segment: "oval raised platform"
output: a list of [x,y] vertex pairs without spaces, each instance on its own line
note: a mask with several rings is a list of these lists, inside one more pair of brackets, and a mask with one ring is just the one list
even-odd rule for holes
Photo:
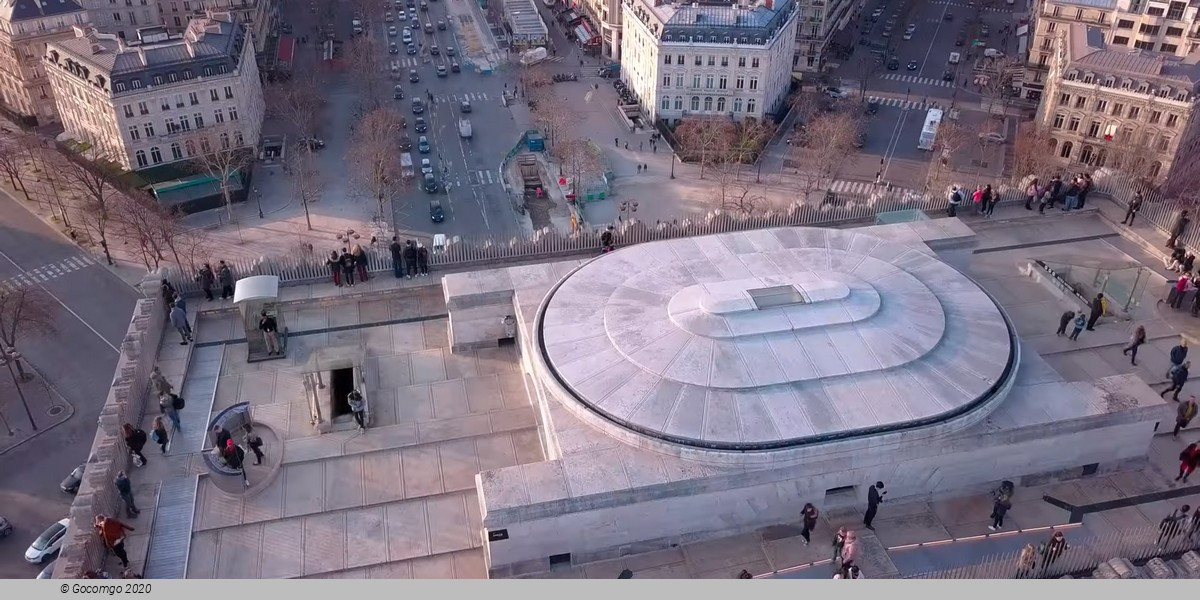
[[957,270],[918,249],[848,230],[793,228],[744,232],[654,242],[623,249],[588,262],[559,282],[543,302],[536,327],[539,356],[572,407],[600,417],[604,423],[671,443],[717,450],[768,450],[911,428],[952,419],[981,406],[1015,374],[1013,336],[1008,321],[989,295]]

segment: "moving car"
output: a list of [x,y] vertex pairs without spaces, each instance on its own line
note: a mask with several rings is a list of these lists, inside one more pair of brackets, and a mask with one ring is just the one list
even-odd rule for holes
[[398,31],[396,27],[394,26],[389,26],[387,32],[388,36],[391,37],[395,37],[398,35]]
[[455,56],[456,54],[456,49],[452,46],[446,48],[445,53],[448,56]]
[[86,464],[81,464],[74,469],[60,484],[60,489],[66,493],[77,493],[84,475]]
[[450,67],[451,72],[455,73],[459,73],[461,70],[460,65],[456,61],[452,61]]
[[416,97],[412,99],[412,111],[414,115],[418,115],[423,113],[425,108],[424,105],[424,101],[420,97]]
[[402,40],[405,44],[409,44],[413,43],[411,29],[405,28],[402,33]]
[[446,66],[442,65],[438,65],[436,68],[436,73],[437,77],[446,77],[448,73]]
[[903,40],[911,40],[913,36],[913,32],[906,32],[902,37]]
[[897,57],[892,57],[887,64],[887,70],[898,70],[899,66],[899,61]]
[[401,150],[407,151],[411,150],[412,145],[412,141],[410,137],[406,134],[401,136],[399,143]]
[[421,170],[422,174],[433,174],[433,169],[430,158],[421,158]]
[[460,112],[466,114],[472,112],[472,107],[469,101],[463,100],[460,105]]
[[436,24],[438,30],[446,30],[447,26],[445,21],[443,20],[438,20]]
[[944,16],[944,20],[948,22],[953,20],[954,17],[952,12],[946,12]]
[[418,138],[418,149],[419,153],[424,154],[430,153],[431,148],[428,140],[426,136],[423,135]]
[[832,98],[839,99],[849,98],[850,93],[837,87],[827,87],[824,91],[825,94]]
[[949,82],[954,81],[955,77],[954,73],[951,71],[945,71],[941,80]]
[[430,213],[431,221],[435,223],[440,223],[444,221],[445,215],[440,201],[436,200],[432,200],[430,203]]
[[409,81],[413,83],[419,83],[420,79],[417,69],[410,69],[409,74]]
[[423,27],[425,33],[433,33],[434,29],[432,24],[428,22],[426,22]]
[[398,54],[399,50],[397,44],[394,42],[390,42],[389,45],[389,54]]
[[426,0],[422,0],[420,3],[420,10],[424,11],[428,11],[428,4]]
[[415,45],[409,42],[406,46],[406,53],[409,55],[417,55],[418,51]]
[[427,132],[428,128],[426,121],[423,117],[417,117],[414,122],[414,131],[418,133],[423,133]]
[[32,543],[25,553],[25,561],[34,564],[41,564],[48,558],[57,553],[61,546],[69,525],[69,518],[63,518],[50,526]]
[[907,70],[912,71],[916,71],[919,67],[919,63],[915,60],[911,60],[907,65]]
[[430,54],[435,56],[440,54],[440,52],[439,48],[436,44],[432,44],[430,48]]
[[[425,174],[423,177],[423,189],[428,193],[436,193],[438,190],[438,183],[436,177],[431,174]],[[431,207],[431,218],[433,216]]]
[[955,40],[955,45],[956,47],[960,47],[964,45],[964,39],[962,36],[958,36]]
[[397,100],[403,99],[404,97],[401,85],[395,85],[393,89],[393,98]]

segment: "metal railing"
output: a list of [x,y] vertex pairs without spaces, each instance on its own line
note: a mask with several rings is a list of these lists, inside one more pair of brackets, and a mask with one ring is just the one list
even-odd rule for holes
[[[1165,234],[1168,234],[1181,210],[1187,208],[1168,198],[1158,190],[1138,180],[1117,174],[1106,176],[1095,183],[1097,192],[1109,195],[1113,201],[1123,206],[1138,191],[1142,192],[1144,201],[1137,218],[1146,220]],[[1200,247],[1200,227],[1192,225],[1178,240],[1194,253]],[[1193,222],[1195,212],[1193,209]]]
[[[897,211],[916,210],[944,215],[949,201],[945,195],[924,195],[896,188],[889,191],[882,185],[876,193],[864,194],[839,192],[818,203],[796,203],[784,209],[745,216],[725,211],[714,211],[699,218],[648,223],[629,219],[617,223],[612,230],[614,246],[621,247],[654,241],[776,227],[824,226],[875,221],[877,214]],[[570,234],[543,230],[528,238],[452,237],[437,245],[440,240],[422,240],[431,250],[429,260],[431,269],[445,268],[459,269],[538,259],[561,259],[598,252],[601,246],[601,236],[605,226]],[[317,249],[310,254],[263,257],[251,260],[227,260],[236,278],[254,275],[277,275],[284,286],[309,283],[329,277],[328,254]],[[385,239],[367,247],[368,271],[375,273],[392,271],[393,266]],[[200,290],[193,273],[185,273],[173,265],[165,267],[164,275],[182,294],[198,294]],[[1025,198],[1019,189],[1002,184],[997,190],[1002,203],[1020,202]],[[963,213],[975,207],[965,204],[958,210]]]
[[[1200,549],[1200,529],[1192,527],[1190,519],[1184,519],[1174,532],[1162,525],[1112,532],[1099,536],[1088,536],[1081,530],[1065,530],[1066,548],[1060,552],[1050,551],[1050,532],[1040,544],[1036,544],[1032,564],[1020,551],[997,554],[986,557],[983,561],[939,571],[925,573],[907,577],[918,579],[999,579],[1056,578],[1068,575],[1079,577],[1091,576],[1101,565],[1115,558],[1122,558],[1137,566],[1155,557],[1169,561],[1176,559],[1185,552]],[[1072,541],[1072,534],[1083,539]],[[1134,572],[1133,576],[1145,576]]]

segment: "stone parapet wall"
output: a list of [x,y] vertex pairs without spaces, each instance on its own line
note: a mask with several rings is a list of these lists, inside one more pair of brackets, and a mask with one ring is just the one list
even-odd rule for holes
[[111,387],[99,417],[96,433],[92,443],[83,480],[69,512],[70,526],[55,567],[54,578],[78,578],[82,572],[102,568],[108,551],[91,524],[97,514],[119,515],[122,503],[113,483],[117,473],[130,467],[130,455],[124,441],[121,428],[124,423],[141,424],[145,416],[146,399],[149,392],[149,376],[156,362],[161,337],[166,321],[165,307],[158,293],[158,276],[150,276],[142,283],[142,290],[146,297],[137,301],[129,327],[120,347],[120,354]]

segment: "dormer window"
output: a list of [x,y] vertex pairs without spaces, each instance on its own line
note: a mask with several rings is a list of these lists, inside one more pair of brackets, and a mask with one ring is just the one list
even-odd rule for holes
[[163,79],[161,75],[154,75],[152,80],[154,85],[162,85],[163,83]]
[[183,70],[183,77],[185,80],[189,80],[193,78],[193,71],[189,68]]
[[227,72],[227,68],[224,64],[220,64],[217,68],[217,72],[220,74],[224,74]]
[[177,81],[177,75],[175,72],[171,72],[167,74],[167,78],[169,82],[174,83]]
[[206,77],[212,76],[213,72],[213,70],[211,66],[206,66],[202,68],[202,74],[205,78]]
[[1091,73],[1086,73],[1083,78],[1083,83],[1088,84],[1089,84],[1093,83],[1094,77],[1095,76]]
[[1140,93],[1144,94],[1149,92],[1149,84],[1144,82],[1139,84],[1137,91]]
[[1176,96],[1176,100],[1182,102],[1186,102],[1188,99],[1188,93],[1185,91],[1180,91]]
[[1121,88],[1127,90],[1131,89],[1132,85],[1132,81],[1128,79],[1124,79],[1121,84]]
[[133,89],[140,89],[142,86],[141,81],[138,79],[133,79],[135,80],[131,80],[130,84]]
[[1068,80],[1073,81],[1077,79],[1078,75],[1079,74],[1075,71],[1069,71],[1066,76]]
[[1111,76],[1109,76],[1105,78],[1103,86],[1112,88],[1115,84],[1115,78]]
[[125,82],[115,82],[114,87],[115,91],[119,93],[125,91],[126,87],[124,83]]
[[1161,98],[1166,98],[1170,97],[1172,89],[1168,87],[1164,87],[1156,90],[1155,95]]

